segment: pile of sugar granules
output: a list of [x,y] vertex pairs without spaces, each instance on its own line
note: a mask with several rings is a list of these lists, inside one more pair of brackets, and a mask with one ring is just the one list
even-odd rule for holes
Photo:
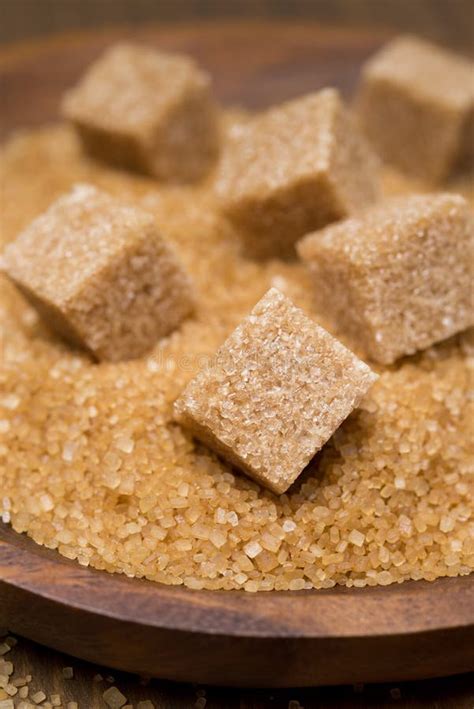
[[[470,573],[474,569],[473,460],[472,344],[468,332],[390,367],[378,367],[380,378],[355,414],[348,419],[289,493],[277,497],[234,471],[171,420],[172,404],[184,387],[267,289],[274,285],[307,311],[313,310],[310,282],[302,265],[275,261],[257,264],[238,255],[236,234],[217,210],[209,184],[194,188],[160,187],[153,181],[99,166],[81,155],[72,132],[61,125],[15,135],[3,150],[1,182],[2,194],[1,243],[7,243],[32,219],[75,182],[89,182],[151,209],[163,234],[173,241],[199,288],[199,310],[145,359],[119,364],[96,364],[51,336],[8,282],[0,280],[0,511],[14,529],[86,566],[198,589],[292,590],[330,587],[336,584],[355,587]],[[402,193],[412,186],[393,174],[385,175],[386,193]],[[323,313],[316,318],[325,326]]]

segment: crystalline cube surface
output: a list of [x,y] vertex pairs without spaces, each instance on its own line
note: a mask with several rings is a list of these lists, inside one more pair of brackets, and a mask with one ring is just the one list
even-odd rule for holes
[[87,150],[95,156],[110,163],[136,170],[164,179],[191,181],[201,177],[209,168],[216,157],[218,146],[218,128],[217,109],[210,90],[210,79],[190,58],[180,55],[162,53],[140,45],[120,44],[111,48],[90,67],[78,85],[66,94],[63,101],[63,114],[74,123]]
[[349,219],[305,237],[298,245],[298,251],[314,273],[315,295],[318,308],[333,321],[335,330],[345,334],[363,352],[371,358],[382,363],[390,363],[402,355],[411,354],[470,326],[474,318],[472,294],[473,246],[474,229],[473,214],[462,196],[443,193],[436,193],[391,199],[366,211],[358,217]]
[[249,121],[234,138],[225,152],[216,179],[216,190],[224,210],[241,230],[245,248],[249,255],[258,258],[293,257],[295,241],[306,233],[347,215],[355,209],[372,202],[378,194],[378,162],[363,138],[359,134],[337,92],[333,89],[325,89],[273,108]]
[[191,284],[173,252],[160,235],[150,214],[113,198],[89,185],[77,185],[71,192],[58,199],[47,211],[32,222],[4,252],[2,268],[51,325],[69,340],[86,348],[98,359],[118,361],[139,356],[152,347],[158,339],[172,331],[191,310],[193,298]]
[[468,155],[474,155],[474,63],[423,40],[405,35],[392,41],[369,60],[364,69],[357,99],[358,112],[362,126],[382,158],[414,176],[436,182],[446,177],[454,166]]
[[276,289],[271,288],[219,349],[214,360],[191,381],[174,406],[177,419],[208,445],[260,483],[277,493],[283,493],[298,476],[306,465],[356,406],[376,377],[366,365]]

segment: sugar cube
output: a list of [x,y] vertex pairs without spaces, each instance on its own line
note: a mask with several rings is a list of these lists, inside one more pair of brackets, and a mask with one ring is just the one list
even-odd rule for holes
[[217,156],[218,146],[218,117],[216,105],[211,94],[209,77],[191,58],[181,55],[158,52],[148,47],[129,43],[120,43],[107,50],[88,70],[78,85],[65,94],[62,105],[63,114],[74,123],[85,147],[92,155],[115,165],[140,171],[159,178],[192,181],[206,173]]
[[216,178],[216,191],[223,209],[241,231],[245,250],[251,257],[262,258],[277,257],[290,258],[295,256],[294,243],[306,233],[348,215],[355,209],[372,202],[378,195],[378,161],[355,126],[337,91],[333,89],[325,89],[273,108],[245,123],[232,139],[224,153]]
[[335,330],[346,335],[354,345],[372,359],[388,365],[401,356],[411,354],[470,326],[474,320],[472,293],[473,247],[474,222],[472,213],[463,197],[446,192],[393,198],[371,208],[359,215],[305,237],[298,245],[298,251],[314,273],[316,306],[332,321]]
[[435,182],[444,179],[456,165],[463,161],[467,153],[473,154],[474,132],[474,63],[462,57],[428,42],[411,36],[400,36],[382,48],[364,67],[356,104],[363,128],[383,159],[413,176]]
[[61,197],[43,214],[36,219],[6,248],[2,261],[2,269],[52,326],[67,339],[86,348],[99,360],[121,360],[140,356],[153,346],[157,340],[172,331],[192,309],[192,285],[173,252],[158,232],[152,215],[112,197],[90,185],[76,185],[71,192]]
[[219,349],[213,361],[191,381],[175,404],[175,417],[197,437],[261,484],[279,494],[287,490],[315,454],[357,405],[376,377],[366,365],[276,289],[272,287]]

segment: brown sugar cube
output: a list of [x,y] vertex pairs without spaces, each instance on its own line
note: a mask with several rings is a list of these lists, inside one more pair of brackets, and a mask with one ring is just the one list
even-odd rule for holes
[[191,381],[175,404],[175,417],[197,437],[264,486],[279,494],[287,490],[311,459],[357,405],[377,376],[365,364],[276,289],[271,288],[219,349],[213,362]]
[[473,242],[474,225],[473,214],[464,199],[458,195],[439,193],[395,198],[379,204],[360,215],[305,237],[298,246],[298,251],[314,273],[316,306],[332,321],[336,331],[346,334],[356,346],[374,360],[389,364],[402,355],[411,354],[470,326],[474,321],[472,294]]
[[251,256],[258,258],[279,257],[288,258],[295,257],[294,244],[304,234],[348,215],[355,209],[370,203],[378,196],[378,162],[363,138],[359,134],[337,91],[333,89],[325,89],[273,108],[244,124],[225,150],[216,179],[216,191],[224,210],[241,231],[246,251]]
[[444,179],[456,164],[465,160],[467,154],[473,155],[474,137],[474,63],[430,43],[410,36],[402,36],[391,42],[370,59],[363,70],[361,82],[356,103],[362,126],[375,148],[383,159],[413,176],[435,182]]
[[192,59],[182,55],[162,53],[143,46],[124,43],[112,47],[91,66],[77,86],[65,94],[62,106],[63,114],[74,123],[85,147],[91,154],[110,163],[142,172],[163,179],[190,181],[197,179],[207,172],[217,155],[218,145],[218,119],[217,108],[211,94],[209,76],[198,67]]
[[58,199],[47,211],[32,222],[5,251],[2,261],[2,269],[52,326],[69,340],[88,349],[97,359],[116,361],[140,356],[153,346],[157,340],[171,332],[192,309],[192,288],[175,255],[161,237],[150,214],[113,198],[89,185],[77,185],[71,192]]

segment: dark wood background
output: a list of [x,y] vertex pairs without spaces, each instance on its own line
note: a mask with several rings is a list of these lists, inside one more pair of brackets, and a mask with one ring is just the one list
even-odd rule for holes
[[[309,18],[332,24],[351,26],[379,25],[395,31],[412,31],[472,53],[474,42],[474,0],[0,0],[0,42],[15,42],[67,30],[154,21],[170,22],[179,20],[233,18]],[[290,700],[298,700],[305,709],[316,707],[323,709],[402,706],[415,708],[428,707],[443,709],[474,709],[474,674],[451,678],[393,685],[374,685],[363,687],[322,688],[311,690],[246,690],[206,688],[207,709],[286,709]],[[116,684],[132,704],[147,699],[151,699],[157,709],[187,709],[193,707],[198,697],[197,688],[190,685],[177,685],[156,680],[146,686],[135,677],[92,666],[72,659],[20,639],[11,654],[17,675],[33,674],[32,690],[43,689],[47,694],[60,693],[66,701],[78,700],[80,709],[93,709],[105,706],[100,696],[108,685],[107,681],[93,682],[98,671],[104,678],[112,674]],[[64,680],[61,669],[69,664],[75,668],[75,679]]]
[[10,42],[65,30],[154,21],[169,21],[197,19],[252,18],[311,19],[353,27],[358,26],[379,25],[400,31],[408,31],[424,35],[459,48],[471,50],[474,39],[474,0],[0,0],[0,42]]

